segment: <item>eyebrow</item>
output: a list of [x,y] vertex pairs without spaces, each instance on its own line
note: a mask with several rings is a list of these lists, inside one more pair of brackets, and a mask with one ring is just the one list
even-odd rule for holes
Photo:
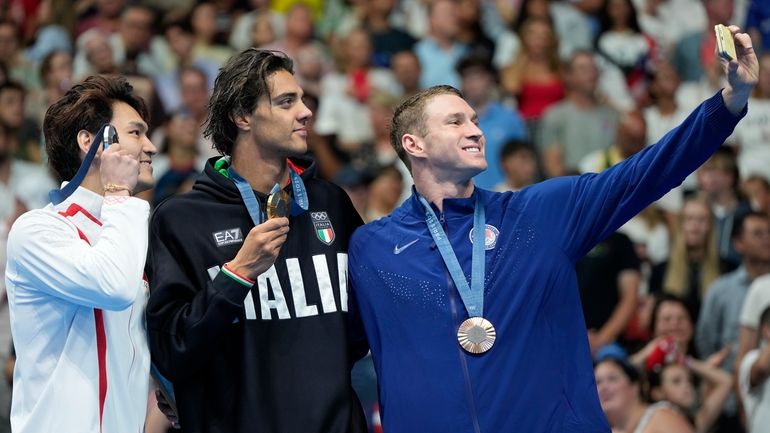
[[296,100],[302,97],[299,93],[295,92],[287,92],[278,95],[272,98],[270,102],[275,101],[283,99]]
[[130,127],[137,128],[139,129],[141,133],[147,132],[148,130],[148,126],[146,123],[137,121],[130,121],[129,124]]
[[[445,121],[460,119],[462,119],[467,118],[466,113],[460,112],[454,112],[456,113],[451,113],[445,116]],[[478,123],[479,118],[477,114],[477,113],[474,112],[470,119],[472,123]]]

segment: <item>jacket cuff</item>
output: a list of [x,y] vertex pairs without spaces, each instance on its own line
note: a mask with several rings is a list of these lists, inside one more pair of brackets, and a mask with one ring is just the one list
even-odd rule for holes
[[733,128],[746,114],[748,110],[748,103],[743,108],[740,114],[736,115],[729,111],[726,106],[722,94],[722,88],[715,95],[709,98],[704,101],[704,107],[707,117],[711,119],[711,123],[717,125],[717,127],[724,128],[728,127]]

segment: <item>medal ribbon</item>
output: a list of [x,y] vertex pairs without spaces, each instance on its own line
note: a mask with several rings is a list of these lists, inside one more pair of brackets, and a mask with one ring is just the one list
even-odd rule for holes
[[289,167],[290,174],[293,192],[293,197],[291,203],[291,215],[296,216],[308,210],[309,206],[309,201],[304,183],[299,175],[295,171],[293,168]]
[[[235,184],[239,191],[245,205],[254,224],[257,225],[264,221],[265,217],[258,200],[253,190],[248,182],[236,172],[231,164],[227,170],[230,178]],[[301,177],[291,168],[289,169],[294,196],[291,202],[291,215],[296,216],[306,211],[309,206],[307,192]],[[280,190],[280,185],[276,184],[271,191],[271,194]]]
[[53,205],[58,205],[64,201],[79,187],[86,175],[98,149],[100,142],[101,142],[105,150],[110,146],[110,141],[116,137],[115,129],[109,124],[104,124],[95,135],[90,147],[76,173],[67,185],[60,189],[54,189],[49,192],[49,199]]
[[475,192],[476,197],[474,209],[472,265],[471,283],[469,285],[445,232],[432,208],[425,198],[417,194],[425,210],[425,219],[432,237],[452,278],[470,317],[483,317],[484,295],[483,281],[485,272],[485,208],[479,193]]

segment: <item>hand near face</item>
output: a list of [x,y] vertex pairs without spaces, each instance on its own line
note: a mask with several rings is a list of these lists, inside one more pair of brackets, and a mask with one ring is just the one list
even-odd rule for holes
[[100,173],[103,186],[111,184],[126,188],[130,192],[134,191],[137,183],[139,172],[139,155],[133,154],[124,149],[118,142],[109,147],[106,151],[102,152],[100,158]]

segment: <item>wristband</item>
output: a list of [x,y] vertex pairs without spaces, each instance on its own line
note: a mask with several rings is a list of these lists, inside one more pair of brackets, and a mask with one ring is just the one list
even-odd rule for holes
[[245,286],[250,287],[254,285],[255,281],[232,270],[230,267],[229,263],[225,263],[221,269],[221,272],[237,282]]

